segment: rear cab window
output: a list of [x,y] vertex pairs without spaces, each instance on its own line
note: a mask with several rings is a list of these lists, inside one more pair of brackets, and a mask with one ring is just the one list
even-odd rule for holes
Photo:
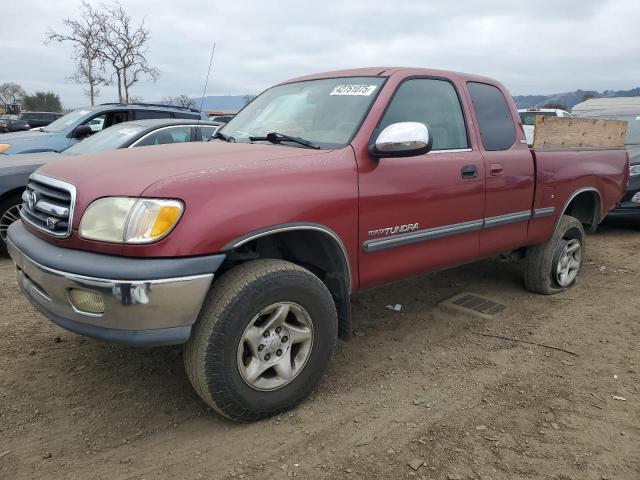
[[516,133],[515,124],[508,104],[503,94],[497,87],[487,84],[475,82],[468,82],[467,87],[470,94],[483,146],[486,151],[494,151],[507,150],[512,147],[516,140]]
[[454,87],[449,81],[431,78],[413,78],[405,81],[398,87],[385,112],[374,134],[374,138],[386,127],[394,123],[403,122],[419,122],[428,125],[433,139],[432,151],[465,149],[469,147],[465,121],[459,97]]

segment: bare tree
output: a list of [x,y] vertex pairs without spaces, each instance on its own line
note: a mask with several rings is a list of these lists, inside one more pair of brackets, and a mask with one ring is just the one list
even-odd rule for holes
[[150,36],[149,30],[145,28],[144,19],[139,25],[135,25],[120,3],[116,3],[112,6],[103,6],[103,10],[99,15],[99,34],[101,47],[99,53],[102,59],[110,64],[114,71],[117,83],[120,102],[128,103],[130,88],[145,76],[155,81],[159,75],[159,70],[151,65],[146,58]]
[[27,95],[25,90],[19,85],[15,83],[10,82],[6,83],[0,84],[0,103],[5,105],[22,103],[23,99]]
[[99,95],[98,86],[110,84],[105,77],[104,60],[101,55],[100,21],[102,17],[98,11],[92,8],[88,1],[83,1],[80,8],[81,18],[77,20],[67,19],[63,22],[68,31],[66,34],[58,33],[50,29],[46,34],[45,45],[54,42],[68,42],[72,44],[74,49],[73,56],[76,62],[76,70],[70,79],[89,86],[85,92],[91,101],[91,105],[94,105],[95,97]]
[[182,94],[175,97],[163,97],[161,103],[174,106],[192,108],[197,108],[195,101],[186,94]]
[[76,71],[69,77],[69,79],[78,83],[85,83],[89,86],[84,91],[85,95],[89,97],[93,106],[96,98],[100,96],[101,91],[98,87],[102,85],[106,86],[111,83],[105,75],[106,73],[103,65],[97,65],[92,61],[88,59],[77,59]]
[[242,96],[245,104],[246,105],[251,102],[255,97],[256,99],[256,95],[251,94],[247,94]]

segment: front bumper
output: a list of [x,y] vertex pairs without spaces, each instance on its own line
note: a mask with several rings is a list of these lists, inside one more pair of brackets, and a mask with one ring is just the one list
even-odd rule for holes
[[[18,284],[28,300],[51,321],[68,330],[100,340],[137,346],[155,346],[185,343],[189,339],[192,326],[196,320],[215,273],[224,260],[225,255],[167,259],[145,259],[121,257],[61,248],[45,242],[28,231],[19,221],[9,228],[7,246],[11,257],[16,265]],[[84,312],[72,305],[69,293],[73,288],[98,294],[104,303],[104,312],[99,314]]]

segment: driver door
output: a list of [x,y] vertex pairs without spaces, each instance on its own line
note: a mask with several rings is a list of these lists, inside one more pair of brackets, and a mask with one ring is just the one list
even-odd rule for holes
[[432,78],[411,78],[400,84],[372,137],[372,142],[386,126],[399,122],[411,121],[428,124],[433,138],[433,147],[430,153],[413,157],[376,159],[369,157],[359,166],[360,210],[359,236],[362,247],[359,254],[360,286],[365,288],[421,272],[450,266],[477,258],[479,251],[479,237],[482,226],[485,191],[484,163],[480,152],[471,148],[462,106],[455,86],[447,80]]

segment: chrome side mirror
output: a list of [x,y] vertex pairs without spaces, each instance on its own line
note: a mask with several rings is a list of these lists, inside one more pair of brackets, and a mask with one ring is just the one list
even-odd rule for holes
[[399,122],[386,126],[378,136],[374,145],[369,146],[369,153],[375,157],[406,157],[422,155],[429,152],[432,147],[432,137],[428,126],[419,122]]

